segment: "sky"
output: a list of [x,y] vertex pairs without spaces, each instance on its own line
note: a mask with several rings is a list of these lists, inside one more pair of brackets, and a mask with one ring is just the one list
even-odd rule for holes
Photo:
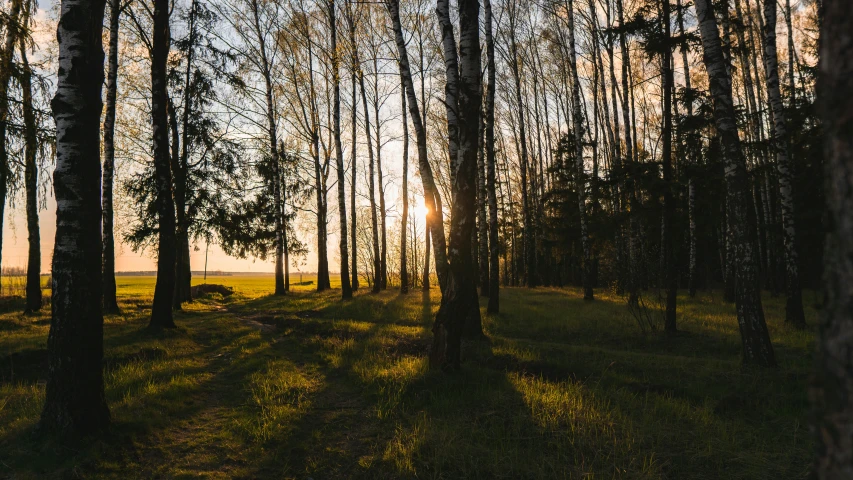
[[[7,204],[3,221],[2,268],[26,267],[28,247],[25,208],[25,201],[22,192]],[[275,269],[272,263],[254,259],[242,260],[226,256],[217,246],[211,244],[209,252],[207,269],[212,271],[271,272]],[[55,234],[56,212],[56,204],[51,192],[46,201],[46,208],[39,211],[40,241],[43,273],[49,272]],[[156,261],[153,251],[135,252],[116,235],[116,271],[151,271],[156,269]],[[34,58],[38,58],[39,50],[44,54],[46,49],[38,48],[47,45],[55,34],[55,22],[51,19],[56,16],[52,10],[56,4],[55,0],[38,0],[36,30],[33,35],[37,48]],[[205,244],[191,246],[191,268],[195,271],[202,271],[205,267]],[[39,175],[52,175],[52,167],[46,171],[40,171]]]
[[[17,197],[8,201],[3,219],[2,268],[26,268],[28,247],[24,195],[21,191]],[[203,271],[207,260],[207,271],[250,272],[274,272],[273,260],[239,259],[227,256],[218,246],[201,244],[191,245],[190,259],[192,271]],[[400,196],[402,142],[394,138],[383,146],[383,166],[386,176],[386,201],[389,210],[388,225],[390,230],[399,219],[397,203]],[[122,241],[119,229],[115,231],[116,253],[116,271],[152,271],[156,269],[156,255],[152,249],[136,253]],[[33,58],[48,54],[48,48],[38,48],[49,44],[55,34],[55,0],[38,0],[37,23],[36,30],[33,34],[37,48]],[[44,209],[40,210],[40,230],[42,262],[42,273],[49,273],[55,234],[56,204],[51,191]],[[305,213],[296,221],[300,239],[308,246],[308,254],[304,259],[297,259],[298,265],[291,265],[291,272],[316,272],[316,221],[311,213]],[[330,174],[328,260],[332,271],[337,272],[339,263],[336,189],[332,183],[336,174],[333,170]],[[418,199],[412,207],[423,224],[422,199]],[[395,136],[398,126],[393,123],[386,126],[386,135]],[[393,94],[388,103],[390,110],[398,109],[398,99]],[[410,148],[410,186],[415,175],[416,166],[412,161]],[[52,167],[38,173],[41,175],[52,175]],[[364,152],[360,152],[361,166],[365,164]],[[361,198],[359,204],[366,204],[366,199]],[[116,203],[121,202],[121,198],[116,197]],[[349,178],[348,182],[347,195],[349,195]]]

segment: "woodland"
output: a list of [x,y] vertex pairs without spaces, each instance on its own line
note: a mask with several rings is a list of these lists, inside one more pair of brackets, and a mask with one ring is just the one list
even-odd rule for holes
[[[853,478],[853,116],[853,11],[845,0],[45,0],[0,0],[0,243],[23,223],[28,254],[20,266],[0,256],[0,476],[15,478]],[[208,257],[244,259],[270,268],[265,274],[208,273]],[[129,277],[116,263],[126,251],[155,260],[156,272]]]

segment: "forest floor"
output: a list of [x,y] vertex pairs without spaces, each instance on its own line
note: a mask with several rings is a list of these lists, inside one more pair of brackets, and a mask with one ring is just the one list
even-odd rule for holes
[[[287,297],[268,296],[273,277],[218,277],[207,282],[234,286],[236,294],[226,297],[215,294],[199,298],[176,315],[177,330],[152,332],[147,329],[153,278],[118,277],[122,314],[105,317],[105,379],[113,427],[99,438],[68,440],[40,437],[35,432],[44,393],[49,310],[39,315],[21,315],[22,303],[6,302],[0,315],[0,478],[550,478],[789,479],[808,478],[812,451],[806,388],[812,364],[813,332],[797,332],[784,325],[784,299],[765,296],[765,311],[780,367],[772,371],[742,367],[734,308],[717,291],[679,297],[679,334],[643,333],[621,297],[598,291],[596,302],[584,303],[579,289],[501,289],[501,315],[483,317],[489,341],[465,344],[463,370],[453,374],[429,372],[426,363],[432,317],[439,303],[438,289],[401,295],[393,289],[374,296],[362,288],[353,301],[340,302],[338,290],[317,294],[304,285]],[[816,325],[813,294],[806,294],[807,320]]]

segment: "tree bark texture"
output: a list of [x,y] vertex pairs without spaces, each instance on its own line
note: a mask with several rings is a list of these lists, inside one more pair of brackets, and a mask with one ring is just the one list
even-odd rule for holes
[[12,61],[19,31],[17,27],[20,20],[22,7],[22,0],[12,0],[7,19],[7,26],[4,44],[0,53],[0,267],[2,267],[2,240],[5,209],[8,190],[8,182],[9,162],[6,137],[7,137],[7,124],[9,113],[8,93],[10,80],[13,72]]
[[176,262],[176,230],[175,207],[172,195],[172,177],[170,156],[167,83],[168,79],[167,63],[170,46],[170,5],[168,0],[154,0],[153,31],[153,43],[151,67],[153,152],[154,156],[157,212],[159,222],[157,276],[151,318],[149,325],[156,328],[175,328],[172,311],[175,286]]
[[[459,83],[453,87],[458,94],[459,130],[459,148],[457,162],[453,163],[452,203],[449,251],[449,273],[433,328],[434,337],[430,363],[433,368],[438,367],[448,370],[457,370],[461,365],[461,336],[472,336],[472,330],[479,328],[479,335],[483,335],[476,289],[476,273],[471,266],[471,235],[475,227],[476,215],[475,206],[477,182],[477,162],[479,119],[481,109],[480,82],[479,0],[460,0],[458,4],[460,29],[459,57],[461,66]],[[450,54],[445,51],[445,59]]]
[[805,321],[799,275],[796,241],[795,213],[793,190],[793,165],[787,128],[786,113],[783,107],[779,78],[776,42],[776,0],[764,0],[765,29],[764,54],[765,74],[768,98],[772,110],[774,123],[772,144],[775,154],[779,188],[779,198],[781,210],[783,246],[785,262],[786,322],[797,328],[805,328]]
[[582,259],[584,300],[594,300],[592,261],[591,248],[588,229],[588,223],[586,211],[586,188],[583,153],[583,123],[581,109],[580,83],[578,79],[573,4],[573,0],[566,0],[567,20],[569,34],[568,43],[569,69],[572,82],[571,90],[573,131],[576,150],[576,165],[578,204],[580,219],[581,238],[583,261]]
[[26,285],[26,304],[25,311],[30,312],[40,311],[42,302],[41,281],[41,261],[40,238],[38,208],[38,178],[37,155],[38,146],[37,129],[33,100],[32,73],[26,51],[26,44],[22,36],[19,40],[21,63],[20,79],[22,94],[22,102],[24,122],[25,166],[25,179],[26,211],[28,238],[28,255]]
[[499,291],[500,287],[498,213],[497,208],[496,179],[495,136],[495,103],[496,79],[495,50],[493,32],[493,16],[491,0],[484,0],[486,55],[487,53],[487,86],[485,108],[485,135],[487,190],[489,213],[489,296],[487,312],[493,314],[499,313]]
[[119,309],[116,295],[113,194],[115,163],[115,132],[118,64],[118,50],[120,18],[120,0],[111,0],[109,24],[110,31],[109,42],[108,67],[106,82],[107,93],[103,129],[102,219],[103,265],[102,270],[103,282],[103,305],[105,313],[118,313]]
[[48,376],[40,426],[43,431],[82,434],[102,430],[109,425],[110,417],[104,394],[103,359],[103,330],[101,272],[100,119],[102,108],[101,90],[104,79],[104,58],[102,35],[105,0],[62,0],[57,31],[59,47],[57,90],[51,104],[57,131],[56,144],[57,163],[54,173],[54,188],[57,204],[57,220],[52,269],[52,303],[51,324],[48,339]]
[[[440,286],[444,288],[448,269],[446,239],[444,231],[441,199],[434,180],[432,169],[428,161],[427,148],[426,127],[420,112],[415,91],[400,19],[399,6],[399,0],[385,0],[391,17],[399,59],[399,66],[404,80],[410,116],[415,130],[419,171],[423,185],[425,206],[428,211],[426,220],[429,233],[428,238],[432,240],[436,269]],[[425,285],[428,286],[428,274],[425,274]],[[430,271],[426,261],[425,272]]]
[[810,394],[814,411],[814,430],[817,442],[815,472],[819,480],[838,480],[853,478],[853,349],[853,237],[853,119],[853,98],[850,94],[853,89],[853,37],[850,33],[850,26],[853,22],[853,13],[848,2],[843,0],[823,0],[822,7],[817,91],[820,117],[824,131],[825,189],[828,208],[828,227],[824,263],[825,304],[820,316],[817,342],[816,373],[811,383]]
[[757,258],[754,249],[755,221],[751,212],[751,205],[745,162],[738,134],[732,97],[731,79],[724,58],[715,16],[708,0],[696,0],[695,4],[704,53],[704,62],[708,72],[710,89],[713,100],[715,121],[723,152],[727,195],[728,221],[734,261],[728,268],[733,269],[736,282],[735,300],[738,322],[741,334],[744,363],[770,367],[776,367],[776,361],[766,324],[760,295]]
[[352,288],[350,283],[348,262],[349,258],[348,249],[346,210],[346,193],[345,176],[341,138],[340,105],[340,57],[337,48],[337,23],[335,11],[335,0],[329,0],[328,5],[331,42],[332,69],[334,97],[333,112],[334,126],[335,154],[337,170],[337,182],[340,232],[340,273],[343,299],[352,299]]

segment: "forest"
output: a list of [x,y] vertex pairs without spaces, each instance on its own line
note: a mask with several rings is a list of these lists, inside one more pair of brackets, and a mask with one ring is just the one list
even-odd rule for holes
[[[0,0],[0,478],[853,478],[853,130],[853,9],[842,0]],[[262,268],[253,274],[207,270],[225,258]],[[156,272],[129,274],[130,256],[156,264]],[[25,230],[26,257],[13,257],[7,247]]]

